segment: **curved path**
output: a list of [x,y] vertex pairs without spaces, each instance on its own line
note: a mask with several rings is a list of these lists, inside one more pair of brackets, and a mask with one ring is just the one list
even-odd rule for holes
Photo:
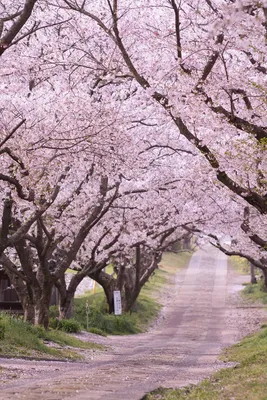
[[[214,370],[225,365],[216,359],[222,348],[234,343],[236,336],[236,328],[227,326],[226,319],[226,306],[227,292],[231,289],[231,285],[228,281],[227,266],[227,257],[216,249],[210,246],[203,250],[197,251],[192,257],[188,267],[181,271],[177,277],[177,284],[173,286],[173,302],[167,309],[164,320],[159,326],[148,333],[138,335],[119,337],[109,337],[106,343],[111,345],[113,350],[109,350],[101,354],[97,353],[92,360],[86,363],[47,362],[41,361],[37,362],[6,360],[1,360],[0,365],[27,369],[33,368],[32,379],[27,375],[27,379],[21,379],[2,386],[0,393],[0,399],[28,399],[57,400],[61,399],[92,400],[106,399],[113,400],[140,400],[144,394],[161,386],[168,387],[176,387],[191,383],[195,383],[209,374]],[[37,367],[38,373],[34,374]]]

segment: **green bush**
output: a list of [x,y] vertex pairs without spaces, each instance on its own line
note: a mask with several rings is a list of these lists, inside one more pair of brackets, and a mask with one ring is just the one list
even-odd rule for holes
[[0,340],[3,340],[5,338],[5,334],[6,328],[4,322],[0,320]]
[[56,318],[50,318],[49,321],[49,328],[54,329],[58,329],[58,319]]
[[58,306],[54,305],[52,306],[50,306],[49,311],[49,318],[55,319],[56,318],[60,315],[59,314]]
[[44,327],[40,326],[35,326],[31,324],[28,322],[26,322],[21,319],[11,319],[11,326],[13,323],[15,329],[21,328],[21,329],[26,331],[38,338],[43,338],[45,337],[45,333],[46,331]]
[[250,294],[254,293],[256,288],[255,288],[253,284],[248,284],[243,291],[245,295],[246,294]]
[[[136,317],[136,313],[134,311],[132,314],[128,313],[118,316],[108,314],[105,306],[105,302],[101,300],[102,301],[94,305],[91,304],[89,309],[88,318],[88,331],[99,334],[99,330],[103,334],[119,334],[117,335],[137,333],[141,331],[137,325]],[[81,324],[84,329],[87,329],[86,303],[84,299],[76,299],[79,301],[75,304],[74,311],[74,318]]]
[[89,329],[88,327],[88,332],[98,335],[103,336],[107,336],[107,334],[105,332],[98,328],[94,327],[90,327]]
[[77,333],[81,331],[81,327],[79,323],[76,320],[72,319],[67,319],[59,320],[55,318],[51,318],[49,322],[50,327],[53,329],[55,329],[63,331],[69,333]]
[[263,303],[263,304],[267,304],[267,292],[265,291],[264,284],[263,280],[259,280],[257,284],[248,284],[243,291],[243,295],[249,299],[253,301],[259,301]]

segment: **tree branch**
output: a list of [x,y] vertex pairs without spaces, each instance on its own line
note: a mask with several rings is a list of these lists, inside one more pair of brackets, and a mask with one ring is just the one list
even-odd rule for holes
[[24,194],[22,186],[18,181],[17,179],[11,177],[0,173],[0,180],[10,183],[11,185],[15,186],[18,196],[22,199],[28,201],[33,201],[34,197],[32,192],[30,191],[28,195]]
[[20,31],[26,23],[30,17],[32,13],[34,7],[37,0],[26,0],[24,6],[23,10],[20,12],[17,19],[13,24],[6,34],[1,38],[0,43],[0,57],[4,52],[7,48],[8,48],[12,41]]
[[2,141],[1,143],[0,141],[0,149],[14,134],[26,121],[26,119],[24,119],[18,123],[11,131]]

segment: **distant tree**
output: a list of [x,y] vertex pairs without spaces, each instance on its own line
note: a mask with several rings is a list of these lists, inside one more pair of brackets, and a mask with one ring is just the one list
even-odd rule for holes
[[121,295],[122,309],[125,312],[131,311],[133,308],[143,287],[148,281],[158,267],[161,260],[163,252],[170,243],[167,239],[175,232],[175,228],[156,234],[159,240],[158,245],[154,244],[154,248],[146,245],[146,243],[140,243],[133,246],[134,251],[129,254],[123,253],[119,254],[112,258],[113,274],[108,274],[102,269],[96,269],[88,275],[97,282],[103,287],[108,305],[109,313],[114,313],[114,307],[113,292],[116,290],[120,291]]

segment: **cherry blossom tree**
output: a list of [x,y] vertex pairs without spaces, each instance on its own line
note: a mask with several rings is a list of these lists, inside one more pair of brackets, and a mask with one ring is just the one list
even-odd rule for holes
[[[262,214],[266,214],[266,167],[265,163],[266,117],[266,92],[263,85],[266,80],[266,2],[207,2],[203,4],[172,1],[161,2],[151,1],[146,5],[137,3],[134,8],[122,1],[97,2],[93,5],[66,0],[68,7],[98,26],[99,42],[103,41],[102,31],[111,47],[117,50],[113,65],[120,63],[120,68],[145,90],[142,97],[137,85],[135,89],[140,98],[140,105],[149,105],[151,111],[156,102],[165,112],[165,119],[171,121],[181,135],[193,145],[206,159],[213,170],[218,181],[258,210]],[[264,224],[261,220],[261,234],[248,235],[252,246],[255,242],[264,252]],[[164,148],[164,144],[158,142],[149,147],[159,147]],[[180,142],[184,147],[184,143],[180,136]],[[171,28],[169,22],[173,20]]]
[[266,221],[263,215],[252,207],[248,207],[245,203],[240,203],[237,198],[230,206],[226,208],[222,217],[218,213],[215,218],[217,222],[215,227],[214,223],[206,222],[204,225],[185,227],[185,229],[198,235],[200,235],[204,238],[210,238],[210,242],[216,247],[229,256],[238,256],[246,259],[252,265],[260,269],[263,275],[264,289],[267,290],[267,270],[266,247],[266,240],[264,239],[266,235]]
[[[172,228],[163,232],[157,232],[157,238],[160,239],[158,243],[155,242],[153,247],[144,242],[133,245],[132,251],[122,251],[112,258],[113,273],[112,275],[108,274],[101,268],[96,268],[91,272],[89,272],[89,276],[96,281],[103,287],[106,297],[110,314],[114,312],[113,292],[118,289],[121,294],[122,308],[123,312],[131,311],[143,287],[148,281],[158,267],[162,257],[163,251],[172,243],[183,239],[188,233],[179,236],[179,234],[173,235],[176,229]],[[168,238],[172,235],[172,239],[168,242]]]
[[[137,86],[135,89],[140,97],[140,107],[149,104],[151,108],[156,103],[164,109],[166,119],[172,122],[173,129],[177,128],[180,134],[205,157],[220,182],[261,212],[266,213],[266,205],[264,177],[265,173],[265,158],[259,154],[265,151],[262,146],[266,137],[266,117],[265,112],[266,96],[263,83],[266,79],[265,55],[266,37],[266,4],[255,2],[237,2],[217,1],[201,3],[197,2],[157,1],[149,1],[146,5],[138,2],[130,5],[123,1],[105,1],[92,3],[64,0],[65,5],[79,14],[90,25],[95,24],[100,44],[105,38],[115,53],[110,71],[117,67],[144,89],[143,98]],[[248,154],[254,162],[254,169],[247,161]]]
[[[234,239],[234,244],[230,247],[220,242],[219,238],[215,235],[210,235],[213,240],[213,245],[229,256],[238,256],[247,260],[254,267],[256,267],[261,270],[263,278],[264,290],[267,291],[267,268],[266,249],[263,250],[256,246],[251,246],[250,242],[246,248],[239,245]],[[254,283],[256,282],[251,282]]]
[[[26,235],[15,246],[17,257],[14,258],[13,253],[9,256],[2,256],[2,263],[7,269],[10,264],[12,266],[12,270],[17,272],[17,280],[15,280],[15,286],[23,287],[24,291],[19,292],[25,294],[26,299],[21,302],[32,307],[32,313],[28,306],[25,310],[28,317],[34,320],[34,324],[48,325],[48,316],[50,299],[53,286],[71,264],[89,232],[106,211],[114,199],[114,193],[106,200],[107,193],[110,189],[105,178],[102,177],[98,195],[95,200],[95,204],[88,204],[88,209],[84,219],[76,229],[75,233],[72,231],[66,238],[61,225],[61,235],[56,230],[56,224],[50,224],[49,221],[51,214],[38,219],[37,223],[33,230]],[[20,223],[18,220],[13,223]]]
[[[114,287],[124,290],[125,309],[130,308],[145,280],[157,265],[165,245],[194,227],[214,234],[218,228],[233,235],[241,230],[246,246],[265,252],[266,176],[266,92],[264,86],[266,79],[266,5],[262,2],[194,1],[160,0],[136,1],[98,0],[93,3],[88,1],[57,0],[53,2],[17,0],[13,2],[1,2],[0,34],[1,90],[0,106],[1,208],[2,217],[0,251],[1,259],[22,301],[26,318],[47,326],[49,301],[53,284],[59,289],[61,317],[65,316],[78,284],[88,274],[103,284],[112,311],[111,293]],[[259,231],[254,231],[242,212],[248,203],[256,211]],[[78,261],[79,269],[67,288],[64,274],[74,261]],[[103,270],[112,258],[118,277],[107,277]],[[226,225],[224,218],[228,208],[229,218]]]

